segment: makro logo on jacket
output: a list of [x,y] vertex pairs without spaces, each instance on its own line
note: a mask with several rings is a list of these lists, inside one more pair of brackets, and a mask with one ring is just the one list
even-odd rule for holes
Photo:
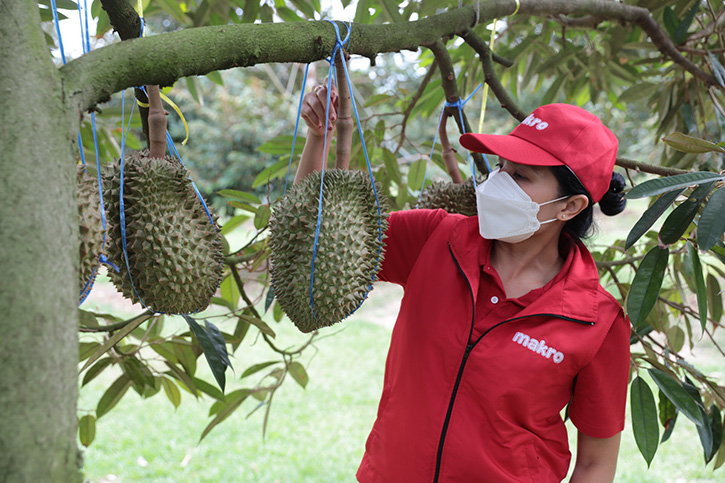
[[513,341],[543,357],[553,360],[554,363],[559,364],[564,360],[564,354],[553,347],[547,346],[544,339],[538,340],[529,336],[521,332],[516,332],[513,337]]
[[531,114],[523,120],[521,124],[531,127],[535,127],[538,130],[543,130],[547,128],[549,124],[545,122]]

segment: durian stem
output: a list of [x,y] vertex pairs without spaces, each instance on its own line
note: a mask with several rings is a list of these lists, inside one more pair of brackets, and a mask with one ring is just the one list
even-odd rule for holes
[[158,85],[146,85],[149,101],[149,113],[148,117],[149,129],[149,157],[163,159],[166,152],[166,135],[167,125],[166,114],[161,103],[160,93]]
[[442,149],[442,157],[447,170],[451,178],[454,183],[463,183],[464,181],[457,163],[455,156],[455,151],[451,145],[447,135],[446,128],[448,116],[444,115],[439,127],[439,133]]
[[336,157],[335,168],[340,169],[349,169],[353,127],[353,123],[351,115],[351,93],[348,87],[345,66],[342,62],[347,62],[348,56],[340,49],[340,58],[336,63],[336,70],[338,82],[338,94],[339,98],[338,115],[335,126],[337,131]]

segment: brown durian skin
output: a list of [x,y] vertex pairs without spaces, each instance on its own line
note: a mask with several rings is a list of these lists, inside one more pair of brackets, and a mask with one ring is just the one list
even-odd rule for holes
[[119,273],[109,269],[110,280],[124,296],[156,312],[171,314],[185,314],[197,312],[206,308],[221,282],[224,265],[224,258],[220,230],[214,215],[210,219],[193,187],[188,172],[176,157],[167,156],[163,159],[148,158],[148,151],[140,151],[127,156],[124,163],[124,206],[127,260],[124,256],[122,241],[120,199],[120,160],[107,166],[104,176],[104,192],[109,194],[105,204],[111,241],[108,245],[108,259],[119,268]]
[[387,201],[378,189],[379,210],[369,173],[334,169],[325,171],[321,223],[314,272],[313,299],[314,313],[310,304],[311,265],[317,220],[321,172],[313,173],[290,189],[285,197],[276,204],[271,217],[269,243],[270,248],[272,289],[282,309],[302,333],[307,333],[339,322],[355,311],[366,298],[382,264],[384,253],[384,235],[388,225]]
[[104,230],[101,209],[101,203],[97,179],[87,171],[85,166],[78,165],[76,180],[76,195],[79,223],[79,254],[80,258],[79,275],[79,298],[83,300],[92,287],[103,250]]
[[464,183],[458,183],[435,181],[423,190],[417,208],[426,209],[436,209],[441,208],[450,213],[455,213],[462,214],[466,216],[473,216],[477,215],[477,206],[473,178],[468,178]]

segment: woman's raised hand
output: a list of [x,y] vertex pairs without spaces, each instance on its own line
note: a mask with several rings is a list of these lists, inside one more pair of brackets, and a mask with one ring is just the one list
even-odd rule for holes
[[327,123],[324,122],[327,99],[327,81],[323,85],[317,85],[312,90],[304,96],[301,109],[301,116],[309,128],[309,133],[324,137],[325,133],[324,126],[326,123],[328,132],[334,130],[334,123],[337,118],[338,97],[334,83],[332,83],[328,121]]

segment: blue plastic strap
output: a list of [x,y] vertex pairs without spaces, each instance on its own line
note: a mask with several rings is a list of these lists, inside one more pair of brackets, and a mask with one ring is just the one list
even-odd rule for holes
[[[423,181],[418,198],[418,206],[419,206],[425,184],[427,179],[430,162],[436,146],[438,133],[442,122],[444,112],[447,107],[453,107],[457,108],[460,117],[461,127],[463,131],[462,134],[465,134],[465,125],[463,121],[463,117],[462,110],[465,105],[477,92],[483,84],[479,84],[469,96],[464,100],[459,99],[458,101],[453,102],[445,101],[434,136],[433,145],[427,162]],[[476,187],[476,178],[475,167],[470,153],[467,149],[467,157],[471,170],[471,174],[475,190]],[[491,172],[491,170],[486,155],[482,153],[484,162],[488,171]]]
[[61,54],[62,63],[65,65],[66,63],[66,59],[64,50],[64,46],[62,41],[62,37],[59,26],[59,20],[55,0],[51,0],[52,11],[57,35]]

